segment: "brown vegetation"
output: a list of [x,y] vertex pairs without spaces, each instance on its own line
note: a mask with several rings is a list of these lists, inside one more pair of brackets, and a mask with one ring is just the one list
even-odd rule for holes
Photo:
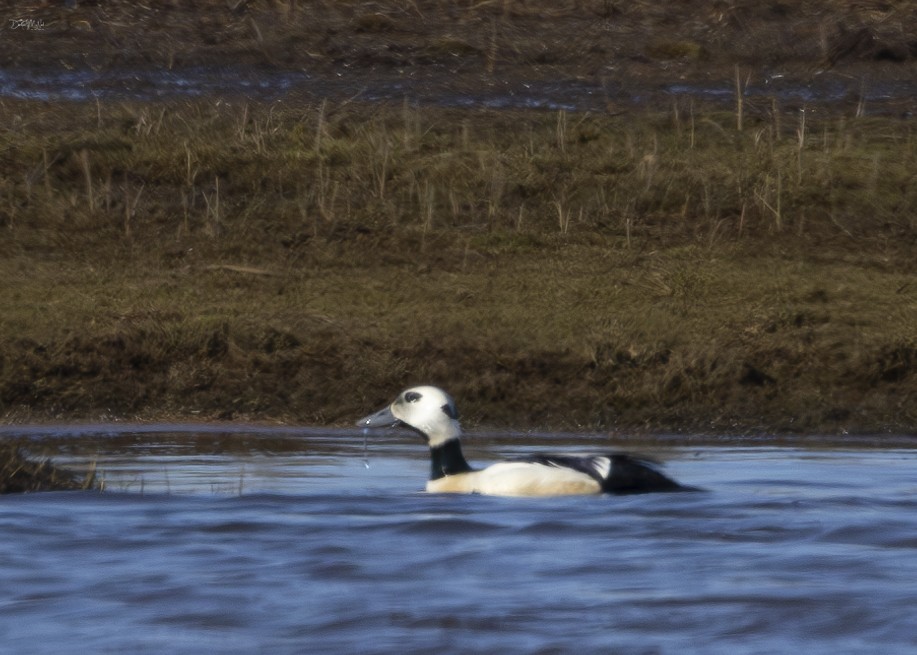
[[66,108],[6,104],[20,118],[6,136],[4,225],[0,399],[9,417],[180,416],[279,418],[316,423],[345,422],[409,382],[435,382],[449,387],[478,420],[493,423],[733,430],[912,429],[915,386],[915,150],[908,123],[892,119],[834,118],[778,131],[773,119],[756,121],[736,132],[732,115],[613,117],[322,104],[306,108],[240,103]]
[[[267,104],[232,96],[194,101],[73,103],[3,101],[4,127],[0,135],[0,409],[9,421],[108,416],[246,418],[346,424],[409,383],[440,383],[458,396],[472,424],[707,431],[917,431],[917,284],[913,254],[917,241],[917,152],[911,122],[896,116],[864,116],[855,99],[815,113],[774,101],[724,109],[675,97],[639,112],[495,111],[298,98]],[[181,3],[81,3],[73,12],[50,6],[32,9],[54,34],[20,33],[54,54],[0,41],[0,54],[22,66],[178,66],[220,62],[306,69],[319,77],[345,72],[357,81],[385,75],[479,90],[496,79],[604,78],[651,87],[663,79],[734,79],[736,63],[757,75],[784,67],[802,80],[822,69],[870,80],[911,75],[914,3],[687,3],[531,2],[301,2]],[[834,47],[862,27],[872,34]]]

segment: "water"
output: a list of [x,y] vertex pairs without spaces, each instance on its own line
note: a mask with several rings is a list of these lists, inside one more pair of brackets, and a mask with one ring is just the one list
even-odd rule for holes
[[[812,437],[796,448],[771,439],[756,443],[669,437],[624,445],[666,459],[673,478],[707,488],[706,493],[523,500],[419,494],[427,472],[425,453],[412,434],[371,434],[366,469],[360,431],[210,426],[112,426],[0,427],[0,438],[26,437],[31,445],[51,446],[62,453],[55,461],[80,469],[94,459],[109,484],[107,493],[69,492],[0,497],[0,642],[5,653],[61,653],[74,649],[95,653],[495,653],[779,653],[913,653],[917,647],[917,451],[906,437],[830,442]],[[465,451],[474,462],[551,448],[586,450],[607,446],[599,435],[470,434]]]
[[[199,66],[172,70],[159,68],[116,68],[98,71],[88,70],[0,68],[0,98],[49,101],[135,100],[144,101],[187,98],[249,97],[259,101],[296,100],[314,101],[326,98],[375,102],[400,102],[407,98],[418,103],[448,107],[483,107],[493,109],[530,109],[607,112],[610,106],[639,108],[650,106],[670,108],[675,98],[693,98],[729,109],[735,106],[734,81],[651,83],[622,85],[612,80],[490,80],[456,85],[447,71],[437,70],[425,75],[407,76],[375,72],[370,76],[342,71],[333,76],[313,74],[307,71],[229,66]],[[745,87],[744,96],[749,110],[770,111],[774,100],[788,109],[853,106],[865,114],[912,116],[916,108],[917,84],[911,78],[879,81],[827,73],[800,81],[775,75]]]

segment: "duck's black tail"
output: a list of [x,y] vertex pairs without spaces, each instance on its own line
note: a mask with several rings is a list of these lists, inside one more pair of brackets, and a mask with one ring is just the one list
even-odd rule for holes
[[663,474],[659,469],[660,464],[648,458],[629,455],[624,453],[606,453],[591,455],[571,455],[537,454],[518,461],[539,463],[548,466],[567,468],[585,473],[597,481],[601,487],[602,492],[621,495],[661,492],[702,491],[698,488],[682,485]]
[[602,480],[603,492],[621,495],[660,492],[672,492],[701,491],[701,489],[681,484],[663,474],[658,468],[658,464],[650,460],[623,454],[614,454],[609,456],[612,465],[608,473]]

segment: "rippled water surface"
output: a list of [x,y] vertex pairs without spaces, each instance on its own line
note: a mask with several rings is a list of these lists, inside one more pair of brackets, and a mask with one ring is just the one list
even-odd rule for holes
[[[370,435],[366,456],[359,431],[164,426],[118,427],[0,428],[0,439],[19,438],[62,452],[54,461],[79,469],[94,460],[108,482],[106,493],[70,492],[0,497],[0,649],[12,653],[227,653],[584,652],[607,653],[914,653],[917,645],[917,452],[906,439],[830,443],[810,438],[793,448],[777,442],[696,442],[672,437],[622,446],[664,458],[669,473],[684,483],[706,487],[705,493],[539,499],[437,496],[420,493],[427,471],[423,447],[407,434]],[[465,453],[477,463],[531,451],[608,449],[605,436],[514,434],[469,434]]]

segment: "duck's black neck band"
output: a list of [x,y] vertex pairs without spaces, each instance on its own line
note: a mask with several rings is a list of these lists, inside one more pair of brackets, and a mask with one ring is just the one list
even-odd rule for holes
[[436,480],[446,476],[451,475],[468,472],[473,470],[464,458],[461,448],[460,443],[458,439],[451,439],[439,445],[430,448],[431,458],[431,480]]

